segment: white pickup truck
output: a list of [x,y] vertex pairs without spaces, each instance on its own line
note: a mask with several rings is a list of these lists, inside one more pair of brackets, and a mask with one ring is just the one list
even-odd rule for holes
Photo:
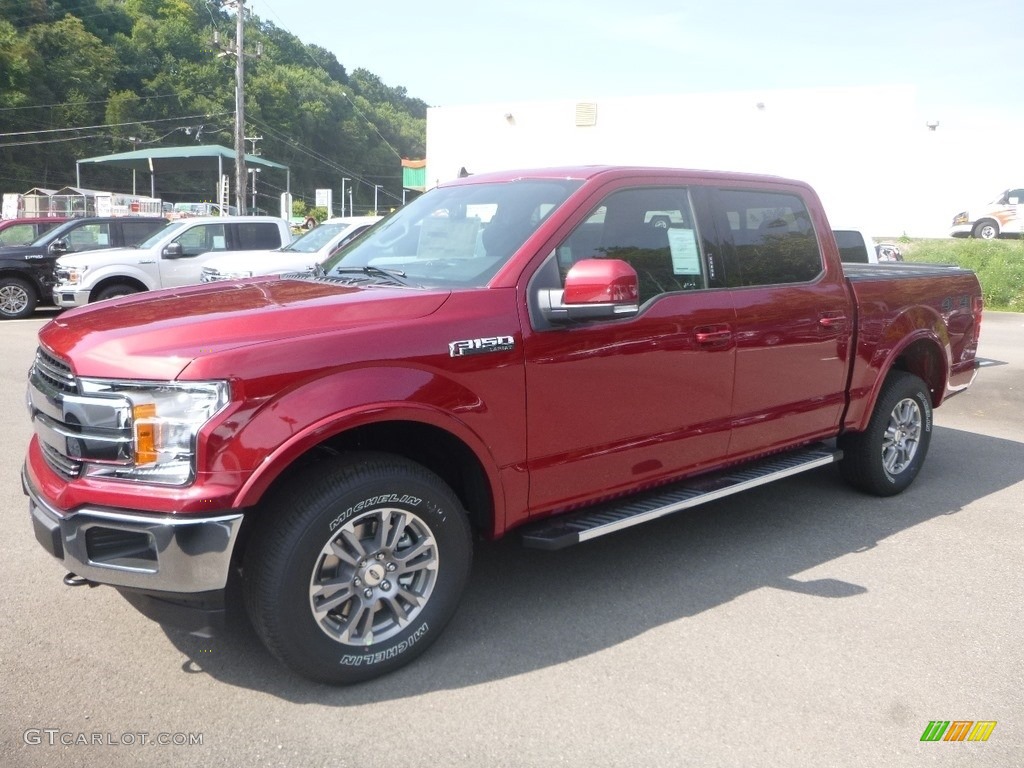
[[845,263],[873,263],[903,261],[903,256],[898,246],[893,243],[885,242],[876,244],[874,238],[870,237],[863,229],[855,227],[832,228],[840,251],[841,261]]
[[182,219],[172,223],[135,247],[98,250],[61,257],[56,262],[56,284],[52,290],[55,305],[66,308],[81,306],[97,301],[138,292],[200,283],[202,268],[208,260],[223,252],[260,248],[278,248],[291,241],[290,227],[283,219],[265,216],[221,216]]
[[382,218],[378,216],[335,217],[317,226],[281,248],[237,251],[218,254],[206,261],[201,274],[201,283],[258,276],[308,271],[359,236]]

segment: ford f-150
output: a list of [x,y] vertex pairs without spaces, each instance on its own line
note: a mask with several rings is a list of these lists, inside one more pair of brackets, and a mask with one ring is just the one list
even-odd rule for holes
[[806,184],[773,177],[649,168],[577,167],[469,176],[428,191],[308,275],[254,278],[153,292],[68,311],[42,327],[27,387],[33,430],[22,475],[36,537],[66,567],[68,584],[112,584],[148,615],[206,631],[224,609],[228,584],[238,584],[253,625],[265,645],[291,669],[316,680],[349,684],[393,670],[426,650],[452,616],[469,576],[473,536],[497,538],[516,531],[527,546],[557,549],[836,461],[845,480],[869,493],[888,497],[907,488],[923,465],[932,433],[932,409],[973,381],[982,315],[981,291],[972,271],[910,264],[844,266],[819,198]]

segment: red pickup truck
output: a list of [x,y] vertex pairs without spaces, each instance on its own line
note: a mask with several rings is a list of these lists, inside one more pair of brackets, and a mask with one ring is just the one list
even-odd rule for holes
[[897,264],[844,266],[818,197],[803,183],[771,177],[645,168],[583,167],[472,176],[431,189],[310,274],[222,282],[119,299],[67,312],[44,326],[27,388],[34,429],[22,475],[37,539],[70,570],[68,584],[112,584],[148,615],[204,632],[224,610],[228,585],[238,583],[255,630],[274,655],[302,675],[338,684],[368,679],[405,664],[429,646],[452,616],[470,572],[472,536],[497,538],[516,530],[528,546],[559,548],[832,462],[857,487],[883,497],[904,490],[918,473],[930,444],[933,408],[972,382],[982,314],[982,298],[975,274],[956,268]]

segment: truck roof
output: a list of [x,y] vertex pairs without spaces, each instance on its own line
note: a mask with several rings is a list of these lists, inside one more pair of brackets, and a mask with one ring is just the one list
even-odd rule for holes
[[515,181],[521,179],[571,179],[588,180],[603,176],[610,180],[638,176],[649,178],[661,176],[674,178],[711,179],[719,179],[723,181],[767,181],[808,186],[805,182],[773,175],[649,166],[589,165],[579,165],[505,170],[470,175],[442,183],[441,187],[463,184]]

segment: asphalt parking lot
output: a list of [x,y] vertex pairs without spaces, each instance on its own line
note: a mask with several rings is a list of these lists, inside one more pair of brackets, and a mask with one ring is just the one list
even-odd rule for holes
[[[0,498],[5,550],[0,562],[4,595],[0,625],[0,766],[25,766],[496,766],[1015,766],[1024,764],[1024,516],[1024,314],[987,313],[980,354],[988,360],[972,389],[939,408],[928,461],[915,484],[901,496],[885,500],[863,496],[843,486],[834,468],[826,468],[564,551],[549,553],[521,549],[515,539],[478,546],[469,593],[443,637],[416,663],[378,681],[342,690],[313,684],[289,674],[266,653],[239,619],[225,635],[207,641],[157,626],[135,612],[112,588],[65,588],[60,567],[34,540],[18,475],[30,429],[24,406],[24,379],[45,314],[31,320],[0,323]],[[925,729],[934,721],[995,721],[988,741],[921,742]]]

